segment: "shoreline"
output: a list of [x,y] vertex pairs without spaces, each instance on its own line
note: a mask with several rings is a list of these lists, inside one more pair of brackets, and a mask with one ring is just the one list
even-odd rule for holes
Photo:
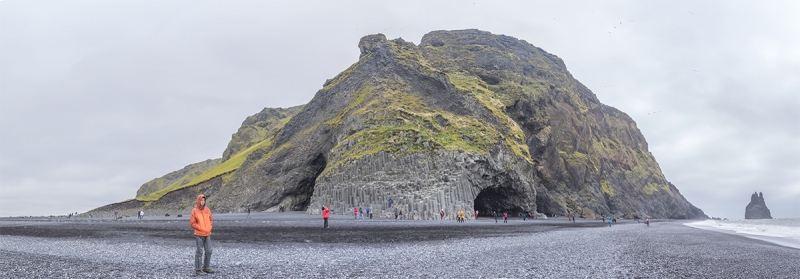
[[[800,228],[791,228],[787,227],[782,229],[791,229],[796,230],[793,237],[765,233],[766,229],[760,229],[752,228],[749,230],[740,229],[715,225],[716,224],[728,222],[741,222],[742,220],[725,221],[717,220],[705,220],[703,221],[687,222],[683,224],[689,227],[722,233],[733,235],[737,235],[756,240],[764,241],[781,246],[800,250]],[[786,218],[789,219],[796,219],[794,218]]]

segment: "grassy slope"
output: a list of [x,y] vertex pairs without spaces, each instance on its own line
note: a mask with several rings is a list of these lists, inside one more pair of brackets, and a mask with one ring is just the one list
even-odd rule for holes
[[140,201],[152,201],[157,200],[166,194],[173,191],[197,185],[198,184],[209,180],[215,177],[235,171],[241,166],[247,157],[249,155],[256,150],[270,146],[273,138],[271,137],[240,152],[233,156],[228,160],[206,172],[196,177],[187,183],[184,184],[174,183],[163,189],[143,197],[135,198]]

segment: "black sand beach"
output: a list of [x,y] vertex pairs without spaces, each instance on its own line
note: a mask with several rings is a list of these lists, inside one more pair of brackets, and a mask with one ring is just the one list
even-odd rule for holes
[[[333,215],[330,229],[323,230],[321,218],[297,212],[284,213],[256,213],[248,220],[245,214],[216,214],[212,237],[214,252],[211,266],[218,271],[209,278],[499,278],[800,278],[800,250],[738,236],[687,227],[680,221],[655,221],[649,227],[627,219],[610,228],[599,221],[582,219],[572,224],[565,219],[526,221],[512,217],[507,225],[484,217],[461,224],[451,221],[423,221],[353,220],[351,216]],[[0,219],[0,278],[30,278],[43,277],[66,278],[155,278],[194,277],[193,268],[194,242],[187,217],[146,217],[144,221],[131,218],[115,221],[97,218],[48,218]]]

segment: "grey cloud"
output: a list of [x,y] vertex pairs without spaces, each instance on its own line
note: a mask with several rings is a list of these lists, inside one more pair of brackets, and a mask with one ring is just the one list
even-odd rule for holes
[[477,28],[522,39],[561,57],[575,77],[594,91],[601,101],[627,112],[637,122],[666,176],[693,203],[712,215],[740,219],[752,191],[763,191],[775,217],[798,217],[800,150],[800,82],[800,34],[796,33],[798,4],[736,2],[714,2],[648,3],[544,3],[475,1],[474,5],[451,2],[243,2],[223,3],[190,1],[88,2],[41,2],[1,1],[0,10],[0,138],[0,215],[56,214],[85,210],[132,197],[140,184],[194,162],[219,157],[243,119],[265,107],[286,107],[306,103],[324,82],[355,62],[359,54],[356,45],[361,36],[378,32],[416,42],[431,30]]

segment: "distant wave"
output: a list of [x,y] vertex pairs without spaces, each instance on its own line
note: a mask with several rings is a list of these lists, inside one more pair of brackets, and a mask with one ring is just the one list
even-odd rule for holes
[[735,220],[729,221],[709,220],[690,223],[686,223],[685,225],[696,228],[742,235],[747,237],[766,241],[783,246],[800,249],[800,219],[792,218],[784,219],[771,219],[749,220]]

